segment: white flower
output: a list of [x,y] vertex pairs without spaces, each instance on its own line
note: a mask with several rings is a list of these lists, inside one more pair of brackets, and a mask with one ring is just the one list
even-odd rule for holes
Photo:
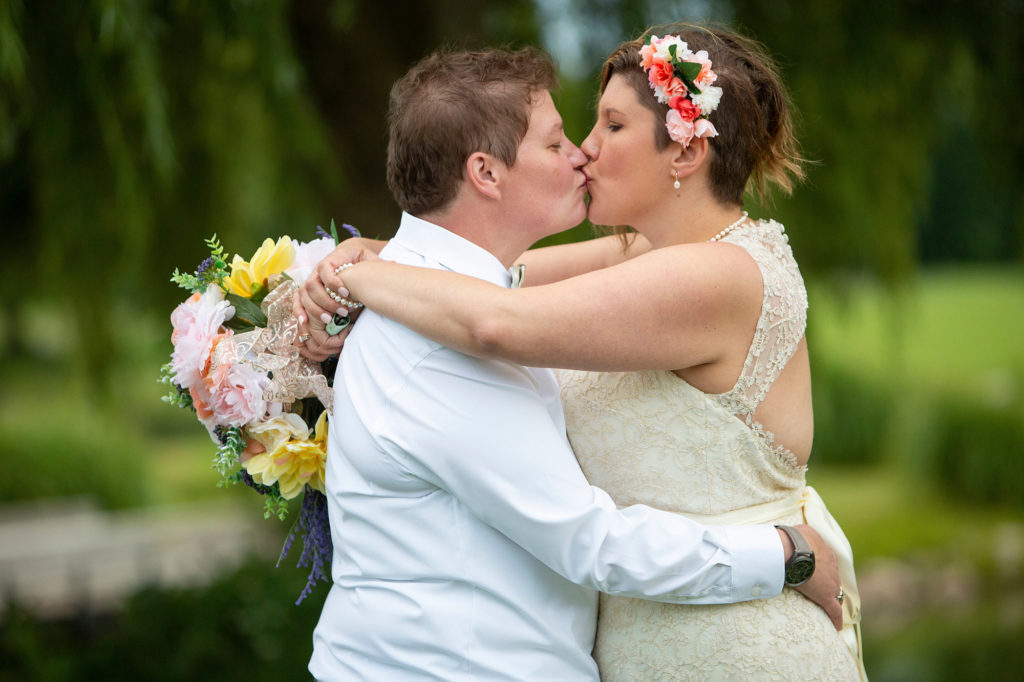
[[669,99],[665,90],[665,88],[659,85],[652,85],[651,86],[653,90],[656,97],[660,103],[667,104]]
[[332,252],[335,247],[334,240],[330,238],[320,238],[307,243],[293,242],[295,257],[290,267],[284,272],[300,286],[311,274],[313,270],[321,260]]
[[[686,42],[675,36],[670,35],[660,39],[656,37],[652,37],[652,46],[655,47],[655,56],[659,59],[672,63],[681,59],[687,56],[691,53]],[[668,48],[673,45],[677,46],[675,53],[676,57],[674,61]]]
[[691,94],[690,98],[695,105],[701,110],[702,114],[706,115],[716,110],[720,102],[723,92],[722,87],[710,86],[702,86],[700,94]]
[[310,435],[310,430],[301,417],[293,413],[285,413],[279,416],[259,422],[250,424],[246,429],[248,436],[258,441],[268,452],[272,452],[291,439],[300,440],[307,440]]

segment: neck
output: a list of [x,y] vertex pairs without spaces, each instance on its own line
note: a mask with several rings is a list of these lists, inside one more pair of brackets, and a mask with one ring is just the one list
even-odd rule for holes
[[438,225],[484,249],[493,255],[507,268],[511,267],[514,263],[533,243],[523,243],[525,233],[511,225],[506,225],[502,215],[496,214],[485,206],[477,207],[470,207],[457,200],[456,203],[442,211],[422,215],[421,218]]
[[659,202],[643,219],[631,225],[650,241],[653,248],[708,241],[742,216],[741,206],[720,203],[704,191],[698,192],[688,191],[685,186],[679,190],[674,190],[669,186],[663,201]]

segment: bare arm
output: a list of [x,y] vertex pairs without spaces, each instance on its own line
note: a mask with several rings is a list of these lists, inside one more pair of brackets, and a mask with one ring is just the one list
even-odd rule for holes
[[[502,357],[525,365],[603,370],[679,369],[717,361],[726,350],[727,339],[736,339],[738,345],[748,344],[762,301],[761,276],[756,264],[741,248],[726,244],[697,244],[662,248],[608,268],[547,285],[511,290],[457,274],[369,260],[344,271],[344,281],[321,268],[320,272],[327,286],[347,288],[355,299],[363,301],[368,307],[452,348],[481,357]],[[309,292],[314,302],[329,310],[330,300],[315,290]]]
[[596,270],[612,266],[648,252],[651,248],[649,242],[643,236],[633,233],[624,244],[618,236],[607,236],[576,243],[532,249],[525,253],[516,261],[527,266],[523,286],[537,286],[558,281]]

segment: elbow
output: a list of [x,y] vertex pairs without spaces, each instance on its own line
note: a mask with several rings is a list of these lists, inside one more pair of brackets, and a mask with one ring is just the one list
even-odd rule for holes
[[507,358],[510,350],[509,344],[513,327],[507,316],[492,313],[481,316],[472,322],[469,329],[470,354],[484,358]]

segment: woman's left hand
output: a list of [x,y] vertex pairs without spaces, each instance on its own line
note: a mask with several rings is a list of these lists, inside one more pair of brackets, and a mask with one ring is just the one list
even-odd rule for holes
[[[336,270],[340,265],[378,258],[371,250],[346,242],[341,244],[330,254],[321,261],[296,293],[293,300],[293,312],[298,322],[298,335],[297,344],[302,355],[318,362],[340,352],[346,338],[361,309],[351,310],[332,299],[331,292],[342,298],[349,298],[349,293]],[[331,335],[325,328],[336,314],[349,319],[349,325],[339,333]]]

